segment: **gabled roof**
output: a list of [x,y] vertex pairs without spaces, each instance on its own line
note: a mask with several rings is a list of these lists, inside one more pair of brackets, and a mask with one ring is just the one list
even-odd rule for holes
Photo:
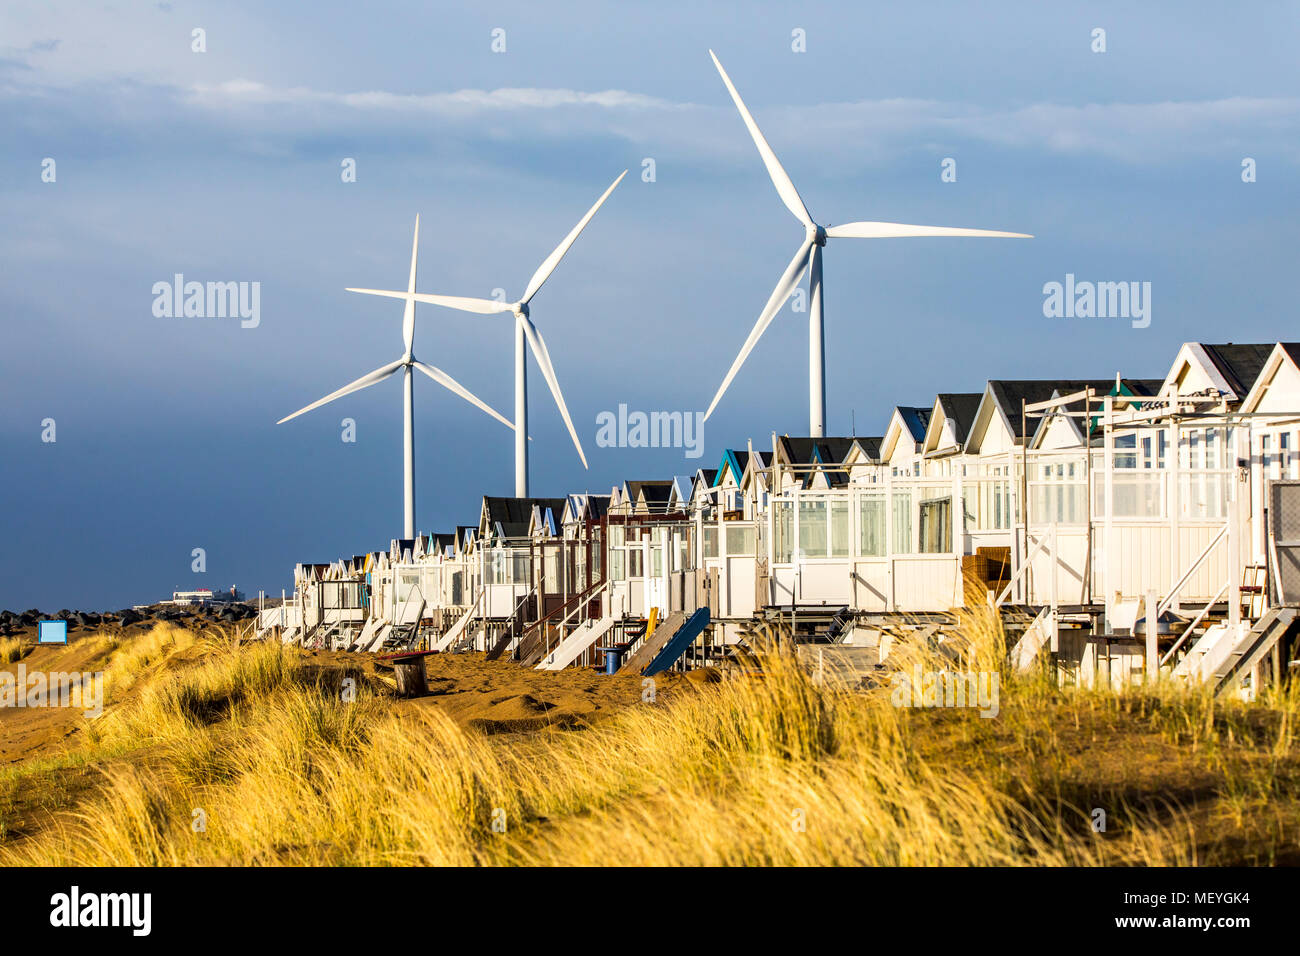
[[943,429],[948,422],[952,423],[953,439],[956,445],[948,447],[963,448],[983,398],[983,393],[939,393],[936,398],[923,442],[923,450],[932,453],[945,450],[940,444]]
[[1205,351],[1236,394],[1236,399],[1241,400],[1250,390],[1273,350],[1275,343],[1241,344],[1226,343],[1222,344],[1202,344]]
[[793,475],[804,488],[810,487],[816,475],[821,474],[830,486],[835,487],[847,483],[848,475],[839,467],[854,445],[855,439],[850,437],[799,437],[781,436],[777,441],[778,456],[788,465],[799,466]]
[[430,542],[429,551],[433,554],[445,554],[450,550],[454,552],[456,545],[456,535],[453,533],[436,533],[430,536]]
[[[1201,369],[1213,389],[1229,403],[1240,403],[1252,388],[1276,343],[1254,344],[1213,344],[1186,342],[1181,347],[1163,383],[1163,390],[1178,391],[1176,386],[1185,368],[1196,366]],[[1185,395],[1192,390],[1182,390]]]
[[589,520],[599,521],[608,511],[611,499],[611,495],[599,495],[588,493],[573,493],[566,496],[565,522]]
[[1253,385],[1241,405],[1241,411],[1252,412],[1259,410],[1263,398],[1275,381],[1278,371],[1285,363],[1300,373],[1300,343],[1277,343]]
[[846,462],[850,455],[855,454],[863,458],[868,462],[876,463],[880,461],[881,450],[884,440],[883,436],[868,437],[864,436],[858,436],[853,439],[849,451],[843,458]]
[[666,504],[671,494],[672,480],[643,480],[641,481],[626,481],[625,483],[631,502],[638,503],[644,501],[648,504]]
[[724,449],[721,462],[713,480],[713,487],[720,486],[729,472],[734,482],[739,486],[747,469],[749,457],[748,452],[734,449]]
[[897,410],[902,420],[910,432],[915,442],[923,441],[928,425],[932,409],[921,407],[907,407],[899,406]]
[[936,398],[936,410],[943,413],[945,418],[953,421],[956,431],[955,438],[958,444],[964,444],[975,419],[978,408],[983,397],[982,393],[939,393]]
[[[1022,420],[1022,403],[1031,404],[1048,400],[1057,395],[1068,395],[1091,387],[1097,395],[1108,395],[1114,386],[1114,378],[1087,380],[989,380],[983,401],[991,399],[1001,414],[1017,444],[1023,443],[1025,437],[1023,425],[1031,424]],[[1037,426],[1035,421],[1030,427]]]
[[[553,536],[558,534],[562,525],[563,515],[563,508],[557,509],[553,507],[540,504],[535,504],[532,509],[532,516],[530,520],[528,532],[530,536],[541,534]],[[558,499],[559,501],[567,503],[564,499]]]
[[740,481],[740,487],[743,491],[747,490],[752,481],[759,479],[761,473],[769,469],[772,462],[772,452],[757,451],[746,455],[746,467]]
[[891,457],[901,438],[905,435],[913,443],[913,447],[919,447],[924,440],[932,409],[908,406],[894,406],[880,450],[880,457],[885,458]]
[[556,517],[563,514],[565,500],[561,498],[525,498],[484,496],[480,530],[484,535],[492,534],[501,537],[526,537],[530,532],[534,507],[539,507],[544,511],[549,508]]

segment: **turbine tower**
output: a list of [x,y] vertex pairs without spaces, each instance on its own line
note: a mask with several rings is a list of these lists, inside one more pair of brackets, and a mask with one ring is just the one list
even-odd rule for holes
[[415,535],[414,448],[413,412],[413,368],[418,369],[432,379],[509,427],[515,426],[441,370],[415,358],[413,352],[415,296],[419,234],[419,218],[417,214],[407,293],[391,293],[405,300],[402,331],[405,350],[402,358],[373,371],[338,390],[280,420],[280,424],[344,396],[371,386],[389,377],[399,369],[403,370],[403,409],[404,431],[403,451],[404,473],[404,538],[412,539]]
[[600,207],[627,174],[625,169],[606,190],[567,236],[534,272],[519,302],[506,303],[491,299],[414,293],[414,279],[409,293],[386,290],[353,288],[348,291],[417,301],[480,314],[512,312],[515,317],[515,493],[517,497],[528,497],[527,404],[525,338],[542,372],[585,468],[588,464],[562,395],[550,356],[540,331],[530,317],[529,304]]
[[710,50],[710,55],[756,146],[781,200],[806,229],[804,237],[718,390],[705,416],[705,421],[710,416],[752,349],[800,281],[806,268],[809,275],[809,357],[810,437],[823,437],[825,425],[825,372],[822,271],[822,250],[829,238],[888,238],[941,236],[1033,238],[1025,234],[998,231],[879,222],[856,222],[824,228],[812,219],[791,180],[781,165],[715,54]]

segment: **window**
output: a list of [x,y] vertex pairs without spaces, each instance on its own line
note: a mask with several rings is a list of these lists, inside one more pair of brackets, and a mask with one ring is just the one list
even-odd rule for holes
[[640,578],[644,577],[644,556],[641,548],[632,548],[627,551],[628,567],[628,578]]
[[885,500],[882,495],[862,496],[859,500],[859,554],[863,556],[879,557],[886,555],[885,512]]
[[674,529],[672,532],[671,571],[681,571],[690,567],[689,539],[688,534],[684,529]]
[[1124,468],[1129,469],[1137,467],[1137,436],[1133,433],[1116,435],[1113,440],[1113,459],[1115,468]]
[[799,498],[799,551],[803,557],[825,557],[827,553],[827,510],[826,501],[819,499]]
[[847,497],[838,497],[831,500],[830,505],[831,557],[846,557],[849,553],[849,502]]
[[626,567],[625,556],[626,552],[621,548],[612,548],[610,552],[610,578],[614,580],[623,580],[626,578],[625,567]]
[[[1083,480],[1083,463],[1070,461],[1041,464],[1030,488],[1031,521],[1037,523],[1057,523],[1074,524],[1083,523],[1086,517],[1086,487]],[[1133,463],[1126,467],[1136,467],[1137,456],[1135,452],[1130,458]]]
[[1011,482],[1005,479],[999,480],[981,480],[975,489],[976,511],[974,518],[974,524],[977,529],[986,530],[1009,529],[1011,522]]
[[755,552],[755,529],[749,525],[726,527],[726,549],[729,556],[753,556]]
[[774,561],[778,563],[791,563],[793,555],[793,502],[787,501],[774,501],[773,516],[775,535]]
[[920,502],[920,552],[925,553],[950,553],[952,549],[952,499],[950,496]]
[[702,542],[704,558],[715,558],[719,557],[718,536],[719,532],[717,526],[710,526],[706,525],[703,529],[703,535]]
[[892,519],[893,553],[909,554],[914,552],[914,548],[912,537],[912,501],[910,492],[894,492],[892,496]]

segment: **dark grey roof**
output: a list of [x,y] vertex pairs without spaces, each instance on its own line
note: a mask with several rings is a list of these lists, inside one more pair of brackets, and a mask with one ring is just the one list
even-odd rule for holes
[[[831,467],[842,463],[856,439],[849,437],[799,437],[781,436],[778,441],[789,463],[795,466],[820,464],[828,467],[820,469],[832,487],[847,484],[847,476],[842,470]],[[806,470],[799,474],[804,487],[808,487],[816,471]]]
[[936,402],[941,406],[944,416],[954,422],[956,429],[955,441],[959,444],[964,444],[968,436],[984,393],[939,393]]
[[1163,385],[1163,380],[1155,379],[1134,379],[1124,378],[1120,381],[1130,394],[1137,396],[1154,396],[1158,394]]
[[488,525],[485,531],[494,533],[499,525],[502,534],[507,537],[522,537],[528,534],[533,507],[538,505],[544,513],[549,507],[558,522],[563,514],[565,503],[564,498],[543,498],[531,497],[525,498],[484,496],[484,514]]
[[1300,343],[1280,343],[1282,347],[1290,357],[1293,362],[1300,366]]
[[430,546],[433,551],[437,553],[443,552],[448,548],[454,548],[456,543],[456,535],[453,533],[435,533],[430,536]]
[[[1025,436],[1022,427],[1022,399],[1027,405],[1051,399],[1056,392],[1064,395],[1074,393],[1090,387],[1099,395],[1107,395],[1114,387],[1114,378],[1091,380],[991,380],[988,384],[994,399],[1005,414],[1015,438],[1021,441]],[[1037,419],[1030,419],[1031,431],[1037,424]]]
[[634,503],[643,496],[648,504],[665,503],[670,499],[672,484],[672,480],[644,480],[642,481],[626,481],[625,485],[628,491],[630,500]]
[[874,436],[868,437],[860,436],[853,439],[861,448],[864,453],[873,461],[880,461],[880,451],[884,440],[883,436]]
[[912,407],[898,406],[897,410],[912,436],[914,441],[918,442],[922,441],[928,426],[933,407]]
[[698,470],[706,486],[712,487],[716,479],[718,470],[716,469],[711,469],[706,468]]
[[1243,399],[1253,385],[1274,347],[1274,343],[1238,344],[1231,343],[1219,344],[1202,344],[1203,348],[1237,395],[1238,399]]

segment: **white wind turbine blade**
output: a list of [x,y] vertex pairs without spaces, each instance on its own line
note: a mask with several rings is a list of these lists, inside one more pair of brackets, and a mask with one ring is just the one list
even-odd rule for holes
[[399,360],[375,370],[334,392],[282,419],[275,424],[281,424],[353,392],[363,389],[379,382],[393,374],[396,370],[403,366],[404,362]]
[[573,229],[539,267],[532,276],[520,301],[526,305],[546,281],[577,238],[601,206],[626,175],[628,170],[624,170],[606,190]]
[[813,221],[795,187],[760,130],[715,54],[710,50],[710,55],[718,71],[746,125],[780,197],[789,210],[807,227],[814,226]]
[[813,245],[812,241],[805,241],[800,246],[778,283],[713,399],[705,416],[707,420],[751,351],[799,282],[808,263]]
[[413,365],[433,380],[490,415],[513,430],[514,424],[493,409],[465,388],[458,382],[440,369],[418,360],[412,360]]
[[1032,238],[1032,235],[1010,232],[935,226],[915,225],[885,222],[853,222],[826,228],[827,237],[870,238],[938,237],[985,237]]
[[512,311],[512,305],[487,299],[415,293],[400,291],[349,287],[345,291],[403,299],[412,299],[417,302],[438,305],[469,312],[488,314]]
[[549,354],[540,332],[527,316],[519,314],[518,319],[522,324],[534,355],[551,391],[585,468],[589,467],[575,429],[571,420],[560,389]]
[[411,354],[413,347],[415,304],[414,296],[416,285],[418,248],[419,236],[419,215],[417,214],[415,224],[411,261],[408,285],[408,295],[405,300],[405,305],[403,319],[403,338],[407,357]]

